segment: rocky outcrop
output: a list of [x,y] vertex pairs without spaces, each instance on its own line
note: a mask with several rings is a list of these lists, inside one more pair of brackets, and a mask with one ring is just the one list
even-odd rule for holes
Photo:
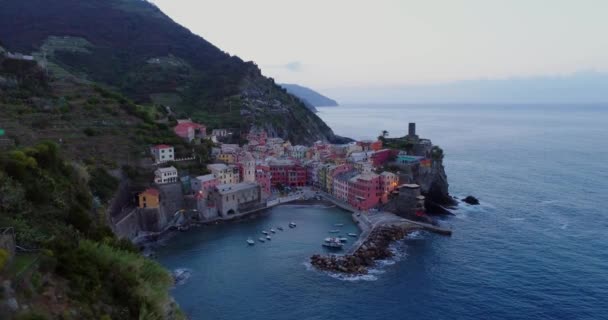
[[249,71],[242,81],[240,88],[240,99],[242,123],[241,132],[247,132],[253,127],[264,129],[270,136],[283,138],[290,141],[294,144],[300,144],[309,145],[317,141],[333,142],[339,139],[327,125],[298,99],[288,93],[283,89],[275,84],[273,79],[265,78],[257,67],[251,66]]
[[452,206],[456,204],[453,198],[449,194],[449,185],[443,162],[442,160],[433,160],[430,171],[420,174],[418,178],[418,184],[420,184],[422,193],[427,198],[427,202],[432,206],[434,205],[438,207],[445,206]]
[[393,242],[404,238],[410,230],[399,227],[389,226],[391,227],[382,227],[372,231],[365,243],[356,251],[351,255],[338,256],[334,255],[313,255],[311,258],[311,264],[315,267],[321,270],[351,274],[367,274],[368,268],[373,266],[376,260],[387,259],[394,255],[388,247]]
[[480,203],[478,199],[473,196],[470,195],[461,200],[461,201],[471,205],[479,205]]

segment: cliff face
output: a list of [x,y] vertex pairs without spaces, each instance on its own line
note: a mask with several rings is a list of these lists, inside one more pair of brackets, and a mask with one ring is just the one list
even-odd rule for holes
[[449,194],[449,184],[442,160],[434,160],[432,163],[431,170],[428,172],[420,174],[418,183],[421,187],[421,191],[427,198],[427,203],[430,202],[443,206],[451,206],[455,204],[455,202]]
[[241,130],[245,132],[253,127],[265,129],[271,136],[279,137],[290,140],[294,144],[304,144],[309,145],[316,141],[334,141],[338,139],[327,125],[298,99],[276,85],[273,80],[263,77],[258,69],[252,66],[242,82],[240,88],[241,113],[242,123]]

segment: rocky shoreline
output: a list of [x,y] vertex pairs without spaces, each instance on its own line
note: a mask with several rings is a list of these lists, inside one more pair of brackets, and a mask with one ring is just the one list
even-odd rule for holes
[[394,255],[389,248],[390,244],[404,238],[412,231],[418,229],[414,227],[409,228],[393,226],[384,226],[373,230],[366,240],[357,251],[349,255],[313,255],[310,259],[312,266],[320,270],[336,272],[355,275],[367,274],[369,268],[373,266],[376,260],[388,259]]

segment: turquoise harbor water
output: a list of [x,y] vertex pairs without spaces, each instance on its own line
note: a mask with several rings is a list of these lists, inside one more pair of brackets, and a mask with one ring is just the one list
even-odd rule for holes
[[[400,254],[395,261],[383,261],[368,277],[343,279],[312,270],[304,264],[311,253],[324,251],[318,244],[334,223],[346,223],[345,228],[354,228],[348,215],[335,209],[282,207],[260,218],[232,225],[216,226],[179,234],[157,249],[159,261],[170,269],[189,268],[192,276],[173,290],[175,298],[192,319],[384,319],[608,319],[608,214],[605,208],[608,198],[608,106],[365,106],[320,108],[320,116],[339,134],[356,138],[372,138],[385,128],[392,135],[403,135],[409,121],[417,121],[418,133],[444,148],[451,193],[457,196],[474,195],[481,199],[481,206],[461,206],[453,216],[444,218],[444,223],[453,226],[455,233],[451,238],[419,233],[394,246]],[[256,232],[292,220],[298,222],[298,227],[276,235],[272,242],[248,247],[244,241]]]

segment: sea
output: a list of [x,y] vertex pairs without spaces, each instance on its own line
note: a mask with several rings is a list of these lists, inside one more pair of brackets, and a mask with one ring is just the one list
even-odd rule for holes
[[[170,292],[190,319],[555,319],[608,319],[608,114],[608,105],[374,105],[368,104],[320,108],[318,114],[337,134],[357,139],[374,139],[385,129],[393,137],[406,135],[408,122],[416,122],[418,134],[443,148],[451,194],[459,198],[472,194],[480,200],[480,206],[460,204],[453,215],[441,217],[441,223],[454,229],[451,238],[419,231],[392,246],[395,257],[380,262],[365,276],[345,276],[314,270],[308,262],[311,254],[328,252],[320,245],[331,229],[340,229],[341,234],[358,231],[347,213],[336,208],[321,206],[280,206],[258,216],[238,223],[204,227],[177,234],[161,242],[156,249],[157,260],[169,270],[183,270],[184,277]],[[265,243],[259,242],[261,230],[284,226]],[[291,220],[297,223],[296,229],[286,227]],[[255,239],[256,245],[247,246],[247,238]]]

